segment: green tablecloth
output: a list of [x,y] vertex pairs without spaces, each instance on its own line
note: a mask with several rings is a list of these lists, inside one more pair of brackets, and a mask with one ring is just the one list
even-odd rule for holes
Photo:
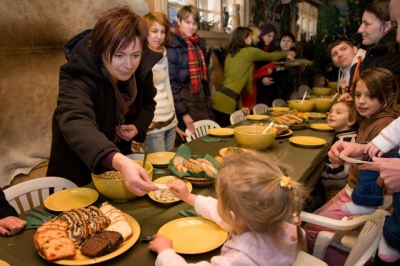
[[[324,158],[334,137],[333,132],[321,132],[308,129],[298,131],[294,131],[292,135],[312,136],[319,137],[327,140],[328,144],[317,148],[308,149],[295,146],[288,141],[280,143],[281,139],[277,139],[272,146],[264,151],[279,157],[294,168],[296,174],[293,178],[305,183],[310,188],[314,186],[324,165]],[[165,205],[152,201],[147,195],[128,202],[110,202],[115,206],[136,219],[139,223],[141,228],[141,236],[150,236],[156,233],[161,226],[170,221],[182,217],[178,212],[183,209],[193,209],[188,204],[181,202]],[[9,246],[10,238],[0,237],[0,259],[7,261],[10,265],[48,265],[46,261],[38,255],[34,248],[33,237],[35,229],[24,231],[16,236],[13,241],[13,245]],[[139,266],[155,265],[156,254],[148,250],[148,243],[142,243],[139,238],[138,242],[133,245],[128,251],[108,261],[97,264],[101,265],[141,265]],[[202,154],[206,153],[212,156],[218,155],[220,149],[237,144],[233,137],[227,138],[225,142],[205,143],[200,138],[187,144],[196,154]],[[190,262],[196,262],[202,260],[208,260],[213,256],[220,254],[220,248],[211,252],[195,255],[184,255],[185,259]],[[214,190],[212,186],[210,187],[194,187],[193,192],[197,194],[214,196]],[[96,204],[100,204],[108,199],[100,196]]]

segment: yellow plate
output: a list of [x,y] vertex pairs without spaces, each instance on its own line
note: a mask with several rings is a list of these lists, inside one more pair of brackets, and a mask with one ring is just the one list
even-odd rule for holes
[[252,120],[264,120],[269,118],[269,116],[267,115],[247,115],[247,119]]
[[171,159],[174,157],[175,153],[173,152],[154,152],[156,153],[152,153],[148,154],[147,161],[148,162],[154,166],[157,167],[165,167],[169,165]]
[[69,188],[56,192],[45,199],[44,206],[48,209],[53,211],[60,212],[67,211],[74,208],[78,208],[85,207],[90,205],[96,201],[99,195],[97,191],[93,189],[87,188]]
[[299,146],[302,147],[308,148],[321,146],[327,143],[325,139],[315,137],[307,136],[296,136],[289,138],[289,141],[294,144]]
[[208,134],[214,136],[222,137],[226,137],[234,135],[234,129],[232,128],[213,128],[208,130]]
[[[156,184],[167,184],[168,180],[172,179],[173,180],[178,179],[177,177],[173,176],[164,176],[152,181]],[[157,202],[162,203],[173,203],[179,201],[181,200],[175,197],[174,200],[168,201],[162,201],[158,200],[155,196],[155,191],[150,191],[148,194],[151,199]],[[185,180],[181,180],[184,181],[190,193],[192,190],[192,185],[189,181]]]
[[281,135],[276,135],[276,138],[281,138],[289,136],[293,134],[293,131],[289,129],[289,132],[285,134]]
[[[123,253],[133,246],[137,241],[140,235],[140,227],[138,222],[134,218],[129,215],[125,213],[127,220],[131,224],[133,231],[132,237],[127,240],[120,245],[118,249],[111,253],[92,259],[85,256],[81,254],[80,250],[77,250],[74,258],[66,260],[62,260],[54,261],[53,263],[61,265],[89,265],[98,263],[106,261],[115,257]],[[43,258],[45,257],[39,253]]]
[[10,266],[10,264],[3,260],[0,260],[0,266]]
[[[223,158],[225,156],[225,152],[229,149],[227,148],[223,148],[221,149],[220,149],[219,153]],[[248,151],[247,150],[243,148],[237,147],[238,148],[242,151],[244,152]]]
[[310,124],[310,128],[315,129],[313,130],[324,131],[330,131],[335,130],[327,124],[325,123],[316,123],[314,124]]
[[186,217],[171,221],[164,225],[159,229],[158,234],[165,236],[173,241],[172,248],[175,252],[183,254],[198,254],[207,252],[215,249],[222,245],[227,240],[228,233],[213,222],[199,217]]
[[326,118],[328,116],[325,114],[314,112],[308,112],[305,114],[307,114],[309,119],[314,120],[321,120]]

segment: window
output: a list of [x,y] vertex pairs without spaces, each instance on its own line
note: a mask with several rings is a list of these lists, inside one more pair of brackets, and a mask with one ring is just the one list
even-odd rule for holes
[[314,6],[308,3],[303,2],[297,4],[298,8],[298,19],[297,24],[299,28],[297,39],[297,40],[301,40],[308,41],[311,39],[315,38],[317,31],[318,11],[317,7]]

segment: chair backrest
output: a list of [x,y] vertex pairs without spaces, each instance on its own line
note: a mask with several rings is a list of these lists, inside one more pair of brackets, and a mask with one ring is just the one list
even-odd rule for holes
[[288,106],[288,104],[285,100],[281,99],[275,99],[272,103],[272,105],[273,107],[277,107]]
[[309,86],[305,85],[300,85],[299,88],[299,94],[301,98],[302,98],[305,92],[307,92],[309,94],[313,93],[312,92]]
[[230,122],[232,125],[241,121],[246,120],[246,115],[240,110],[238,110],[236,111],[230,115]]
[[201,120],[194,122],[195,132],[193,135],[187,128],[185,132],[188,136],[189,137],[186,137],[187,142],[189,142],[195,139],[199,138],[208,134],[208,130],[212,128],[220,128],[220,127],[215,121],[209,120]]
[[[322,260],[325,256],[328,246],[331,245],[350,253],[346,261],[345,266],[356,265],[364,265],[374,253],[378,247],[379,239],[385,217],[389,212],[382,209],[377,209],[374,213],[358,217],[348,221],[346,216],[343,220],[338,220],[320,216],[316,214],[301,212],[300,216],[302,221],[330,228],[337,231],[333,232],[329,231],[320,231],[317,236],[312,255]],[[355,229],[360,226],[364,226],[359,234]],[[354,242],[350,240],[356,235],[356,239]]]
[[42,204],[47,197],[55,192],[62,190],[66,188],[70,188],[77,187],[77,185],[71,181],[67,179],[59,177],[40,177],[42,178],[37,178],[20,183],[10,187],[4,190],[5,197],[8,201],[16,210],[19,213],[25,212],[33,208]]
[[253,107],[253,114],[263,114],[268,112],[269,110],[269,106],[265,104],[261,103],[257,104]]

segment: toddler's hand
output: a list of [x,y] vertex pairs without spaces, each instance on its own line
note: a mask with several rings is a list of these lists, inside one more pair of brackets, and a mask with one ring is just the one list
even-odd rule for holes
[[383,153],[373,142],[369,142],[365,147],[364,153],[369,155],[371,158],[374,157],[380,157],[384,154]]
[[171,192],[177,197],[182,200],[185,200],[190,194],[190,193],[185,183],[180,179],[176,179],[168,185],[168,188],[169,186]]
[[153,240],[149,243],[149,247],[148,248],[152,251],[157,253],[158,254],[162,252],[164,250],[170,248],[172,248],[172,241],[169,239],[161,235],[157,234]]

